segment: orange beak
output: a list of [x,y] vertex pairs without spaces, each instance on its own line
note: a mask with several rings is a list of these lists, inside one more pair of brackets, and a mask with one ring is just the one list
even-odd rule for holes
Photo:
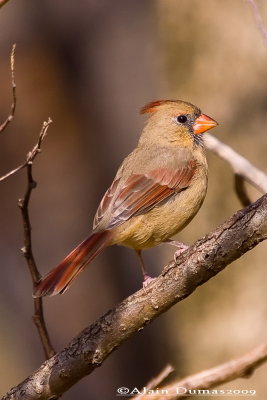
[[195,121],[193,127],[194,132],[195,134],[199,134],[203,133],[212,128],[218,125],[218,124],[215,120],[204,114],[201,114]]

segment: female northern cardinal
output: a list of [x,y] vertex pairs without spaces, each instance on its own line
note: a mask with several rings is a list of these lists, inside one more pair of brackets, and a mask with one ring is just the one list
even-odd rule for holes
[[204,114],[196,107],[189,103],[181,101],[162,100],[151,102],[142,109],[140,113],[149,113],[150,117],[142,133],[137,146],[124,160],[115,177],[114,181],[103,197],[95,216],[91,235],[80,244],[55,268],[46,275],[37,285],[34,292],[34,297],[63,293],[77,276],[105,247],[116,244],[127,246],[135,250],[141,260],[144,281],[149,278],[145,272],[141,256],[141,250],[169,241],[169,238],[184,228],[197,213],[204,199],[207,188],[207,164],[203,146],[202,133],[216,126],[216,121]]

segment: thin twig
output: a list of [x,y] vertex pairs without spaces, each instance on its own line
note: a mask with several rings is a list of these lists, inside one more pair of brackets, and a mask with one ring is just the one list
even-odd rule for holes
[[[192,394],[207,395],[209,394],[208,390],[224,383],[232,381],[238,378],[246,378],[250,377],[254,370],[267,361],[267,345],[265,344],[257,347],[248,353],[240,357],[224,363],[215,367],[187,377],[181,380],[177,380],[159,389],[158,394],[153,395],[153,400],[172,400],[188,398],[188,395]],[[195,390],[199,390],[199,394],[191,391]],[[223,395],[223,388],[220,394]]]
[[[22,249],[23,254],[27,262],[32,279],[33,287],[37,284],[41,277],[35,262],[32,249],[31,228],[29,213],[29,204],[32,191],[36,186],[36,183],[33,178],[32,173],[32,164],[34,159],[41,150],[41,146],[47,132],[47,130],[52,121],[49,117],[48,122],[44,122],[40,133],[38,141],[32,150],[28,155],[25,164],[27,171],[27,188],[24,197],[19,199],[18,204],[22,214],[24,231],[24,246]],[[56,353],[52,346],[44,319],[42,298],[36,298],[34,301],[34,311],[33,320],[36,326],[46,357],[46,358],[50,358]]]
[[[169,364],[164,367],[164,368],[157,376],[153,378],[145,385],[147,391],[148,390],[152,390],[156,388],[166,380],[174,370],[173,366],[172,366]],[[147,397],[146,396],[142,394],[138,394],[140,395],[134,396],[133,400],[139,400],[144,399]]]
[[44,122],[41,133],[40,134],[38,142],[35,145],[31,151],[27,154],[26,159],[22,164],[17,167],[1,177],[0,178],[0,182],[6,179],[12,175],[13,175],[27,166],[32,163],[34,159],[41,150],[41,144],[46,134],[48,129],[52,122],[53,121],[49,118],[47,122]]
[[235,151],[229,146],[225,144],[210,134],[205,134],[205,147],[212,151],[220,157],[229,163],[232,168],[234,172],[242,177],[254,187],[259,190],[263,194],[267,192],[267,175],[262,171],[257,168],[246,159]]
[[[10,61],[11,76],[12,94],[12,99],[11,110],[10,114],[7,118],[0,126],[0,133],[4,131],[7,125],[13,120],[15,112],[16,106],[16,92],[15,73],[15,56],[16,44],[13,44],[11,52]],[[2,5],[0,1],[0,3],[0,8]]]
[[253,12],[254,15],[256,20],[257,26],[262,36],[265,46],[267,46],[267,29],[265,25],[257,4],[254,0],[247,0],[249,4],[252,8]]

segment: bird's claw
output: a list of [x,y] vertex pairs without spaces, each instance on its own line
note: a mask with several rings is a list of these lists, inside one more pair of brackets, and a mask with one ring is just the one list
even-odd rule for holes
[[144,275],[143,288],[146,292],[146,290],[147,286],[153,281],[157,278],[153,278],[146,274]]
[[178,257],[186,250],[190,247],[185,244],[177,241],[172,240],[167,242],[172,245],[173,245],[178,248],[177,249],[175,253],[174,254],[174,261],[177,262]]

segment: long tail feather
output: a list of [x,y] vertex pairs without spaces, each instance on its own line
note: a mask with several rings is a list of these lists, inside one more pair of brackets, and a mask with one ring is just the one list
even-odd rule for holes
[[89,263],[109,244],[111,232],[109,230],[92,234],[75,248],[59,265],[52,270],[39,282],[34,291],[33,297],[52,296],[63,292],[68,289],[69,286],[76,277],[85,267]]

